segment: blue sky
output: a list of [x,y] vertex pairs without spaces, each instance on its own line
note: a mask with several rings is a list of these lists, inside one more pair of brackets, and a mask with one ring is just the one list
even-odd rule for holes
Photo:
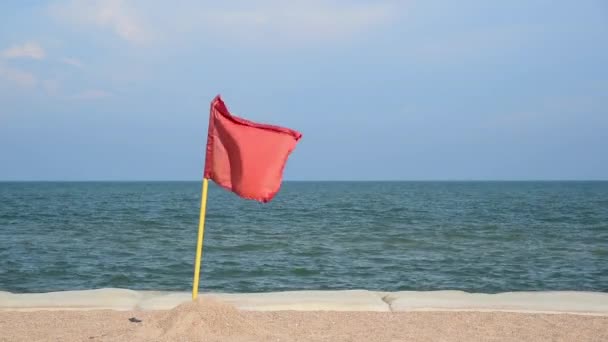
[[608,179],[608,6],[605,1],[386,1],[272,0],[220,2],[184,0],[173,3],[155,0],[59,1],[0,1],[0,180],[197,180],[202,174],[209,102],[219,92],[234,113],[253,120],[295,128],[305,134],[287,165],[286,178],[298,180],[559,179]]

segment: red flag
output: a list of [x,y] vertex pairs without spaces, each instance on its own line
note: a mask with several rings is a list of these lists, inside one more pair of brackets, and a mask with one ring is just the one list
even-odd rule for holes
[[211,104],[204,177],[212,180],[224,188],[244,198],[268,203],[280,189],[283,170],[289,156],[302,136],[299,132],[286,128],[256,123],[232,115],[218,94]]

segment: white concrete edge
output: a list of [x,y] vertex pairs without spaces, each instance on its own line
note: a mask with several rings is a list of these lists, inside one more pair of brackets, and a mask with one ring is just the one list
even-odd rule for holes
[[[608,316],[608,293],[592,292],[555,291],[545,292],[512,292],[493,294],[467,293],[460,291],[421,291],[379,292],[363,290],[346,290],[342,291],[298,291],[263,293],[231,294],[225,293],[203,293],[201,297],[213,297],[227,302],[242,310],[255,311],[371,311],[375,312],[458,311],[533,313],[595,315]],[[191,300],[191,294],[187,292],[141,291],[108,288],[104,289],[27,294],[18,294],[0,291],[0,311],[80,310],[116,310],[120,311],[139,310],[167,310]]]
[[522,309],[518,310],[500,309],[501,308],[493,309],[472,308],[450,309],[437,307],[438,308],[420,308],[398,311],[393,312],[444,312],[448,313],[453,312],[483,312],[490,313],[497,312],[501,313],[530,314],[572,315],[589,316],[608,317],[608,312],[588,312],[566,311],[550,311],[528,310]]

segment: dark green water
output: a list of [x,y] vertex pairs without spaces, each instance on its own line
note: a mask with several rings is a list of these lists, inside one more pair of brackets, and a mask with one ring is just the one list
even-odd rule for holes
[[[275,200],[265,205],[243,200],[214,186],[210,190],[201,285],[204,290],[240,292],[317,289],[431,290],[450,289],[489,293],[522,290],[571,290],[608,291],[608,182],[287,182]],[[74,183],[44,182],[40,183],[0,183],[0,291],[31,292],[109,287],[189,291],[191,284],[201,185],[196,182],[97,182]]]

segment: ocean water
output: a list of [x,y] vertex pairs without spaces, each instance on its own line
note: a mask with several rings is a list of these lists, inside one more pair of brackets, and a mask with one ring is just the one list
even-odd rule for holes
[[[215,186],[210,186],[201,286],[204,291],[247,292],[336,289],[405,290],[431,290],[450,289],[488,293],[528,290],[580,290],[608,292],[608,182],[286,182],[273,202],[264,204],[243,200]],[[191,287],[200,198],[200,182],[5,182],[0,184],[0,291],[33,292],[111,287],[138,289],[189,291]]]

